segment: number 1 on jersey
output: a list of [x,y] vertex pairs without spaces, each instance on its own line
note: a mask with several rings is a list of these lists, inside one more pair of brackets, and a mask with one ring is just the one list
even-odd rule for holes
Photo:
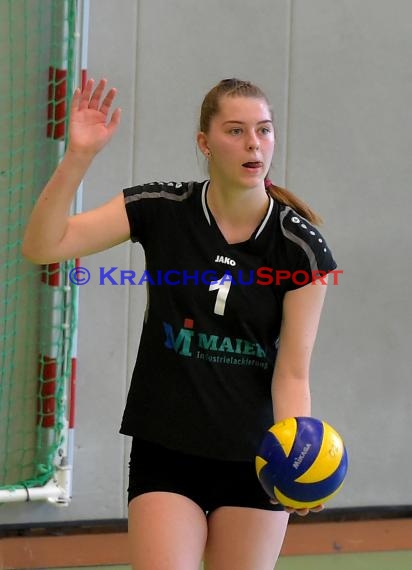
[[215,304],[214,311],[215,314],[223,316],[225,309],[226,301],[232,281],[231,280],[231,275],[226,274],[219,280],[210,282],[209,291],[218,291]]

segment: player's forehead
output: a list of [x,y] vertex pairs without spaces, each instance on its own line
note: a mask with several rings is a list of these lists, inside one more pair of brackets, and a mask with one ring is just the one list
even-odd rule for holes
[[235,122],[240,123],[245,122],[249,123],[270,122],[272,121],[272,116],[271,111],[267,103],[263,98],[239,96],[223,96],[220,100],[217,114],[214,116],[219,123]]

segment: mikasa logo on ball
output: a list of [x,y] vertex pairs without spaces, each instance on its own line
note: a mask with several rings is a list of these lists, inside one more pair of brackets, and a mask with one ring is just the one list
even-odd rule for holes
[[293,463],[293,467],[296,469],[298,469],[298,468],[307,454],[310,448],[311,448],[311,444],[309,443],[307,443],[300,454],[295,460]]

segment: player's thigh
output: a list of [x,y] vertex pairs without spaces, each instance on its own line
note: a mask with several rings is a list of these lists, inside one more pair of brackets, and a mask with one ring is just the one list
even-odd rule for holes
[[278,511],[241,507],[220,507],[211,513],[208,519],[208,537],[205,552],[205,570],[226,570],[231,567],[237,570],[273,570],[282,546],[288,522],[288,514],[283,511]]
[[130,548],[133,570],[199,570],[207,535],[207,524],[206,517],[202,509],[193,501],[182,495],[166,492],[151,492],[140,495],[132,500],[129,505],[129,536]]

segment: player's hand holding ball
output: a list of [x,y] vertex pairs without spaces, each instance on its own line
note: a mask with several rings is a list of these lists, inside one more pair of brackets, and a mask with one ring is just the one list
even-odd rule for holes
[[348,464],[347,452],[341,436],[334,428],[324,421],[311,417],[292,417],[277,423],[268,430],[263,439],[256,457],[256,471],[260,482],[272,502],[282,504],[287,512],[295,512],[300,515],[306,515],[311,511],[316,512],[324,509],[323,505],[338,493],[342,486],[347,472]]

